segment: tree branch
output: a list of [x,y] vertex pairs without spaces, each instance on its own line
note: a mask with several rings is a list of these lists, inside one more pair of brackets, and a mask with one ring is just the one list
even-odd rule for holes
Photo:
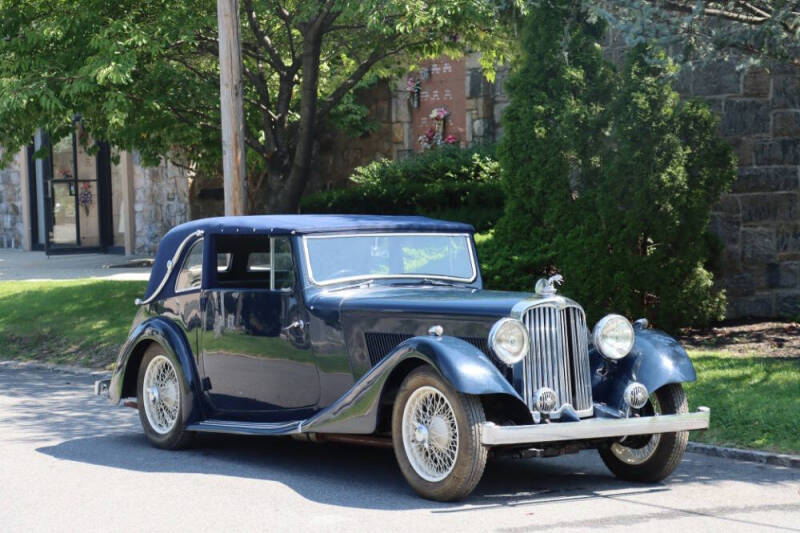
[[369,71],[374,65],[380,61],[426,42],[428,42],[424,40],[404,44],[393,49],[387,50],[385,46],[381,46],[373,50],[373,52],[328,96],[319,108],[318,116],[318,120],[324,118],[341,100]]
[[270,64],[277,70],[283,72],[286,70],[286,66],[273,44],[270,38],[262,29],[258,23],[255,12],[252,0],[243,0],[243,3],[250,28],[256,38],[256,42],[263,46],[268,55]]

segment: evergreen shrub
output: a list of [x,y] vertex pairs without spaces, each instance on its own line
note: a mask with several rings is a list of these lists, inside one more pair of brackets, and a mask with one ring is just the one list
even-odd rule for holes
[[301,211],[305,213],[348,213],[402,215],[416,214],[470,223],[480,232],[491,228],[502,214],[505,197],[499,181],[499,168],[492,146],[467,149],[451,146],[441,146],[403,161],[378,160],[356,169],[350,179],[352,186],[308,195],[301,202]]
[[669,330],[686,325],[702,325],[724,316],[725,294],[716,288],[709,267],[717,247],[708,229],[711,208],[736,177],[736,163],[731,148],[716,136],[717,118],[706,105],[695,101],[682,102],[670,84],[673,67],[666,61],[652,61],[653,51],[641,46],[630,51],[625,65],[617,69],[602,56],[603,27],[590,21],[576,3],[543,2],[529,14],[523,36],[523,55],[507,85],[511,101],[503,117],[504,135],[498,148],[507,207],[490,240],[481,246],[485,280],[495,288],[531,290],[536,278],[558,272],[565,276],[562,292],[584,305],[591,323],[610,311],[634,318],[645,316],[658,327]]

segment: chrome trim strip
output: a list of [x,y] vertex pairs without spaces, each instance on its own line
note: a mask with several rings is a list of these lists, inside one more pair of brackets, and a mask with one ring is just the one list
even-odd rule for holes
[[510,313],[511,317],[521,320],[526,311],[532,308],[544,305],[554,307],[558,309],[563,309],[569,307],[574,307],[583,308],[576,302],[568,298],[561,296],[557,296],[545,297],[537,295],[531,295],[530,297],[519,301],[513,307]]
[[150,297],[144,300],[138,299],[135,300],[135,305],[145,305],[154,301],[163,289],[184,249],[185,249],[189,242],[196,238],[204,235],[204,230],[196,230],[196,231],[188,235],[180,244],[172,258],[167,263],[167,269],[161,281],[156,289]]
[[481,443],[488,446],[527,444],[535,444],[547,442],[566,441],[654,434],[703,429],[708,429],[710,420],[710,410],[706,407],[699,407],[698,411],[691,413],[620,419],[596,418],[573,422],[554,423],[519,426],[499,426],[491,422],[481,423]]
[[189,425],[186,428],[192,431],[213,432],[228,433],[248,435],[279,434],[292,434],[300,432],[300,427],[303,421],[275,422],[245,422],[211,419],[207,419]]
[[[468,233],[415,232],[392,232],[376,233],[351,233],[323,235],[306,235],[302,237],[305,261],[309,279],[314,285],[325,286],[345,282],[358,280],[389,279],[397,278],[402,279],[426,278],[471,283],[477,279],[477,270],[475,260],[475,250],[473,240]],[[461,278],[457,277],[419,273],[420,274],[394,274],[390,275],[368,274],[353,276],[320,282],[314,278],[308,248],[308,240],[344,237],[371,237],[392,236],[396,235],[409,236],[431,236],[429,235],[456,237],[466,237],[470,252],[470,262],[472,274],[470,278]]]

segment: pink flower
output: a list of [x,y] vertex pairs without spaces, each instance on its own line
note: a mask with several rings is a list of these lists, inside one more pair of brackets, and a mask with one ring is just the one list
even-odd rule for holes
[[459,141],[458,140],[454,135],[451,134],[447,135],[443,141],[446,144],[455,144]]

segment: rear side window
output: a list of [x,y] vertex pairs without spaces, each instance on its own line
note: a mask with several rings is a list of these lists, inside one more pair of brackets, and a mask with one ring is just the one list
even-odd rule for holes
[[[269,237],[262,235],[219,235],[214,237],[215,253],[218,258],[226,257],[224,264],[219,258],[216,276],[216,286],[224,288],[255,288],[277,290],[290,290],[294,285],[294,266],[292,256],[290,237]],[[219,268],[223,263],[226,268]]]
[[179,292],[202,287],[203,240],[202,239],[193,244],[186,256],[177,277],[175,285],[175,292]]

